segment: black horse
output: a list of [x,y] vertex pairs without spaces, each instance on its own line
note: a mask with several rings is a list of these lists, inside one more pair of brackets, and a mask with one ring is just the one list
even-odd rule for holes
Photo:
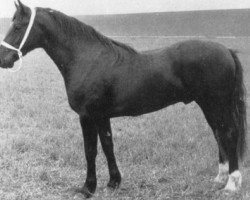
[[[227,182],[225,189],[233,191],[238,190],[241,185],[241,174],[238,169],[238,158],[242,158],[244,152],[246,132],[246,114],[242,66],[235,52],[217,43],[193,40],[178,43],[163,49],[143,52],[139,52],[126,45],[103,36],[90,26],[55,10],[43,8],[36,8],[35,20],[27,40],[21,50],[24,55],[36,48],[42,47],[55,63],[59,69],[64,79],[69,103],[72,109],[79,114],[84,140],[85,152],[87,163],[87,173],[86,182],[80,191],[89,198],[96,190],[96,169],[97,141],[99,135],[103,150],[107,159],[110,176],[109,187],[115,188],[119,186],[121,181],[121,176],[116,163],[113,147],[110,118],[121,116],[135,116],[155,111],[178,102],[188,103],[195,101],[200,107],[213,131],[219,147],[219,174],[214,181]],[[19,1],[13,20],[12,26],[3,41],[17,48],[19,47],[31,17],[31,10]],[[4,68],[11,68],[14,62],[19,58],[16,51],[5,46],[0,46],[0,66]]]

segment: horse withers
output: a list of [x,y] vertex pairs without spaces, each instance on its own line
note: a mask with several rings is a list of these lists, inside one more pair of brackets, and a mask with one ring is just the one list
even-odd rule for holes
[[95,192],[97,183],[96,172],[97,140],[99,135],[104,153],[107,159],[110,177],[108,187],[117,188],[121,182],[121,176],[117,166],[113,148],[112,134],[110,122],[110,118],[121,116],[136,116],[155,111],[178,102],[188,103],[194,101],[200,106],[208,123],[212,129],[219,147],[219,172],[214,181],[226,183],[225,190],[236,191],[241,187],[242,178],[238,165],[238,158],[242,158],[244,153],[246,137],[246,119],[245,94],[243,80],[243,70],[240,62],[235,52],[217,43],[205,41],[191,40],[178,43],[164,49],[139,52],[129,46],[106,37],[97,32],[94,28],[62,13],[48,8],[41,8],[31,9],[18,1],[11,26],[0,48],[0,66],[4,68],[12,68],[14,63],[21,55],[25,55],[36,48],[43,48],[58,67],[64,79],[69,103],[72,109],[79,114],[84,140],[85,154],[87,162],[87,175],[85,183],[80,191],[88,198]]

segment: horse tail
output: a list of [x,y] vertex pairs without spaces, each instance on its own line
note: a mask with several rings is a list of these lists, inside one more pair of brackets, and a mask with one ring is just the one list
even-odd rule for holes
[[246,113],[245,92],[245,88],[243,80],[243,68],[237,55],[237,51],[230,49],[229,50],[234,60],[236,68],[235,71],[235,84],[233,89],[232,104],[232,110],[233,118],[236,130],[236,135],[238,136],[237,151],[239,158],[242,159],[246,150],[246,130],[247,126],[246,121]]

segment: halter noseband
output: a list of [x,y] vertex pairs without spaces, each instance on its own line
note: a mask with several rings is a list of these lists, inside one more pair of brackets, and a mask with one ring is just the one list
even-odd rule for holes
[[1,45],[9,49],[17,51],[20,61],[20,63],[18,69],[14,70],[10,69],[11,72],[16,72],[20,70],[22,66],[22,59],[23,55],[21,51],[21,50],[25,43],[28,37],[32,27],[34,23],[34,21],[36,14],[36,9],[34,8],[30,8],[31,10],[31,15],[29,23],[23,38],[19,46],[19,48],[15,48],[15,47],[9,44],[4,41],[1,42]]

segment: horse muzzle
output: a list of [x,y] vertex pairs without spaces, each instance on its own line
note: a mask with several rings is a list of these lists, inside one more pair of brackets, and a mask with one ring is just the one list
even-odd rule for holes
[[0,55],[0,67],[3,68],[11,68],[13,67],[16,60],[18,60],[18,55],[15,53],[11,53],[11,55],[6,56],[2,58],[1,57]]

